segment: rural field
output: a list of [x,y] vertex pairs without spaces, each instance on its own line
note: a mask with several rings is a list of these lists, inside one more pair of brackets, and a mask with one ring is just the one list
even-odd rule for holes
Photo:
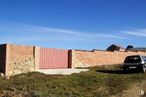
[[57,75],[46,75],[41,73],[35,72],[23,74],[16,75],[8,79],[1,77],[0,78],[0,97],[145,97],[146,95],[140,96],[140,90],[146,90],[145,87],[146,87],[145,83],[146,79],[146,74],[140,73],[134,73],[124,74],[121,69],[121,66],[117,65],[117,66],[112,65],[114,66],[108,66],[96,67],[88,68],[91,70],[86,72],[82,72],[78,74],[66,75],[67,76]]

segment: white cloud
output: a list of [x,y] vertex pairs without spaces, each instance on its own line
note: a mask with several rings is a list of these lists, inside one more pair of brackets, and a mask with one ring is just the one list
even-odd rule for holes
[[86,32],[70,30],[66,29],[53,28],[47,27],[38,26],[23,24],[15,24],[17,23],[13,24],[12,23],[10,24],[0,25],[0,33],[4,32],[6,33],[2,35],[4,36],[0,36],[0,38],[5,37],[4,40],[7,40],[12,41],[10,40],[17,41],[43,41],[56,40],[60,40],[64,41],[68,40],[69,42],[69,40],[73,41],[84,40],[91,40],[108,39],[125,39],[127,38],[120,36],[122,35],[115,34],[109,33],[111,34],[103,34],[98,32],[98,34],[90,32]]
[[140,30],[132,31],[123,31],[123,33],[128,34],[134,36],[142,37],[146,37],[146,29],[138,29]]

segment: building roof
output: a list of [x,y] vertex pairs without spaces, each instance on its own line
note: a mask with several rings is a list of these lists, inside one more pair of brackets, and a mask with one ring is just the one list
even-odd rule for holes
[[125,48],[119,45],[113,44],[109,46],[106,50],[111,51],[123,49],[121,50],[125,50]]
[[146,48],[144,47],[140,47],[136,48],[131,48],[130,51],[146,51]]

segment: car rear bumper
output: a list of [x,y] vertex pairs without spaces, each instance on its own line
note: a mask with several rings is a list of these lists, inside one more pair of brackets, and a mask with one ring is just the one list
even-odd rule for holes
[[144,65],[141,64],[137,65],[123,65],[123,70],[142,70],[143,66]]

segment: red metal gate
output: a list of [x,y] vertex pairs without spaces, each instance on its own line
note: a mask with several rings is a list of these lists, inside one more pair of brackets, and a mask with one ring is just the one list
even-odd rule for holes
[[44,48],[40,48],[40,67],[38,68],[43,69],[57,69],[68,68],[68,50],[58,49]]

